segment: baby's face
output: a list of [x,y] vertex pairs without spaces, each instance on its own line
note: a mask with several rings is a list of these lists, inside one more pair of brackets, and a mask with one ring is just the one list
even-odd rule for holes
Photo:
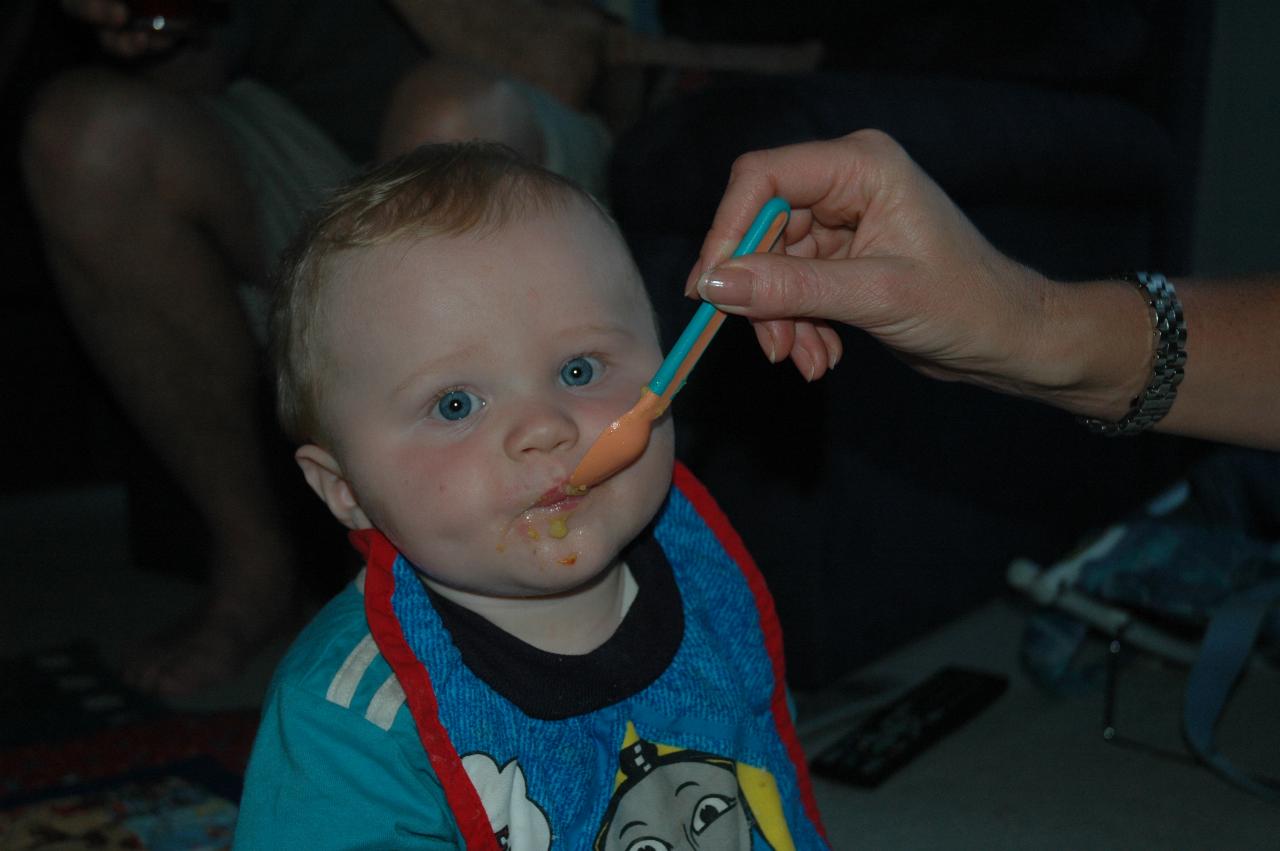
[[571,590],[597,575],[650,520],[666,495],[673,461],[673,430],[669,418],[657,423],[647,451],[634,465],[580,497],[566,497],[563,485],[600,431],[634,404],[662,358],[647,301],[624,245],[596,214],[577,202],[573,209],[507,225],[494,233],[406,240],[338,256],[318,332],[328,359],[320,397],[336,458],[363,514],[433,581],[461,591],[497,597],[541,596]]

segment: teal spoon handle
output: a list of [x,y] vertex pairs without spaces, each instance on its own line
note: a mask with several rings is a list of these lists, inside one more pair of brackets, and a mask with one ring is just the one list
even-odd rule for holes
[[[703,302],[666,357],[648,386],[654,394],[662,396],[691,353],[710,322],[720,311],[711,303]],[[774,226],[775,222],[780,215],[789,218],[790,210],[788,202],[779,197],[774,197],[764,205],[732,255],[736,257],[755,252],[764,238]],[[701,350],[693,353],[695,358],[701,355]],[[781,233],[782,228],[777,228],[777,234]],[[676,388],[671,396],[681,388]]]

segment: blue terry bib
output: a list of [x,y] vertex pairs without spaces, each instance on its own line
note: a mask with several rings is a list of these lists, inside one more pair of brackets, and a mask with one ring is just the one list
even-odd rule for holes
[[372,548],[366,599],[374,637],[403,685],[421,737],[469,847],[624,849],[647,837],[656,849],[696,835],[701,847],[791,849],[825,848],[805,766],[786,705],[779,626],[763,581],[742,544],[699,482],[678,465],[674,485],[652,532],[671,569],[679,593],[669,603],[682,606],[684,633],[671,664],[646,687],[605,707],[553,721],[530,717],[469,669],[411,564],[385,544]]

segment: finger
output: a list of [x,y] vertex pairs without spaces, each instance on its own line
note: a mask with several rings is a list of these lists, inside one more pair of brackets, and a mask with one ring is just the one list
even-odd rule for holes
[[[815,245],[813,237],[809,232],[812,221],[812,217],[808,210],[792,210],[787,223],[782,233],[768,249],[768,253],[783,255],[813,256]],[[697,281],[691,274],[686,283],[684,296],[695,299],[699,298],[696,287]],[[742,241],[740,235],[738,245]]]
[[794,323],[789,320],[771,320],[752,323],[758,341],[768,360],[772,363],[777,363],[789,356],[794,340]]
[[894,300],[904,294],[884,285],[894,260],[878,258],[830,260],[758,254],[730,260],[712,270],[699,282],[698,293],[725,312],[760,319],[799,318],[820,318],[862,326],[879,321],[895,310]]
[[135,45],[135,33],[115,31],[99,31],[98,40],[104,51],[118,57],[131,58],[137,54],[137,49]]
[[842,358],[843,354],[843,342],[838,332],[825,322],[815,322],[814,327],[827,352],[828,370],[835,368]]
[[163,52],[173,47],[175,43],[173,37],[166,34],[143,31],[125,30],[121,31],[100,33],[100,41],[105,49],[117,56],[130,59],[149,54]]
[[763,322],[757,323],[753,322],[752,327],[761,349],[770,363],[775,363],[776,342],[773,330],[769,322]]
[[737,160],[731,170],[729,182],[700,250],[698,259],[686,282],[685,293],[692,294],[698,278],[704,270],[729,257],[761,207],[777,193],[772,179],[766,171],[743,163],[752,163],[759,155],[747,154]]
[[686,292],[692,292],[700,275],[730,256],[739,235],[745,231],[756,212],[770,198],[776,195],[787,199],[795,212],[784,236],[788,244],[797,240],[811,228],[809,209],[828,227],[843,227],[856,223],[884,182],[880,170],[884,168],[900,168],[907,158],[897,143],[879,131],[859,131],[839,139],[804,143],[745,154],[734,161],[729,182],[693,269],[686,280]]
[[129,17],[129,10],[126,4],[112,0],[64,0],[62,7],[66,13],[84,22],[101,27],[118,28],[124,26]]
[[841,160],[832,149],[836,142],[812,142],[745,154],[737,159],[731,169],[729,182],[700,251],[698,259],[687,280],[686,292],[692,292],[698,278],[703,272],[729,257],[761,207],[774,196],[785,197],[795,212],[784,234],[784,242],[793,242],[808,225],[808,215],[800,213],[826,194],[833,182],[832,164]]
[[116,34],[115,40],[117,55],[128,58],[135,58],[143,55],[148,52],[149,38],[147,33],[139,31],[126,31]]
[[805,320],[795,322],[795,341],[791,353],[791,359],[807,382],[811,382],[821,377],[829,367],[827,350],[812,321]]

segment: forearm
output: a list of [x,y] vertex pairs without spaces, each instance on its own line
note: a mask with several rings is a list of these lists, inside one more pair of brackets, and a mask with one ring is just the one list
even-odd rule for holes
[[1186,317],[1188,363],[1177,401],[1157,428],[1168,432],[1280,451],[1280,278],[1271,276],[1236,279],[1174,281]]
[[[1187,366],[1173,407],[1154,428],[1170,433],[1280,450],[1280,322],[1280,278],[1260,277],[1222,280],[1174,280],[1187,326]],[[1105,282],[1059,285],[1053,300],[1054,332],[1042,350],[1031,355],[1035,362],[1065,364],[1056,376],[1047,372],[1040,388],[1026,393],[1072,412],[1108,420],[1120,419],[1150,378],[1153,348],[1150,312],[1132,283]]]

